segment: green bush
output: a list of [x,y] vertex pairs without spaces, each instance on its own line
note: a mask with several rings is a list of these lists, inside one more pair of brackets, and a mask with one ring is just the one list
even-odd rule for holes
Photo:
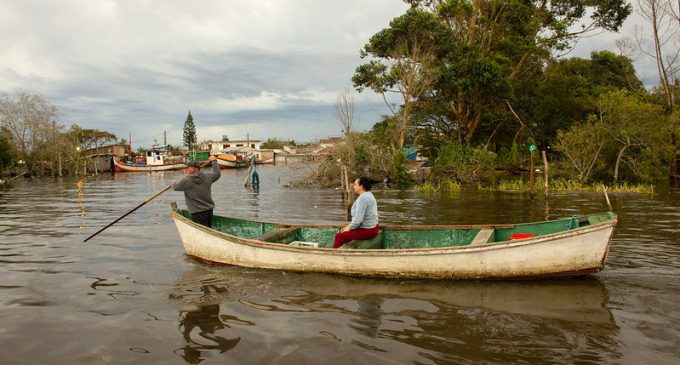
[[497,159],[497,166],[505,168],[519,168],[526,162],[526,158],[522,158],[519,152],[520,148],[518,144],[513,142],[512,146],[509,148],[505,147],[501,147]]
[[456,143],[452,143],[443,147],[434,163],[432,171],[432,176],[436,181],[441,182],[448,180],[453,180],[464,183],[474,181],[492,176],[496,162],[496,154],[481,148],[476,148]]

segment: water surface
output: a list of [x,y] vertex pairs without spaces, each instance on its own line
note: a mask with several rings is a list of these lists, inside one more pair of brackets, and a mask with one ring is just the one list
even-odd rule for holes
[[[655,195],[611,195],[612,203],[620,219],[606,267],[601,273],[577,279],[527,282],[426,281],[372,279],[206,265],[187,258],[169,214],[171,201],[185,207],[182,193],[167,192],[85,244],[82,240],[181,176],[182,172],[103,175],[82,180],[68,179],[21,180],[0,189],[0,335],[2,364],[167,364],[260,363],[447,364],[470,363],[676,363],[680,357],[680,246],[678,242],[680,210],[678,191],[670,189]],[[516,223],[605,211],[607,205],[602,194],[554,194],[547,203],[543,199],[532,200],[525,194],[474,191],[429,194],[378,186],[373,191],[379,203],[381,224],[439,224]],[[339,192],[333,189],[285,188],[285,184],[306,169],[293,166],[260,167],[261,189],[257,192],[243,188],[245,171],[227,170],[213,188],[217,214],[294,223],[342,223],[347,216]]]

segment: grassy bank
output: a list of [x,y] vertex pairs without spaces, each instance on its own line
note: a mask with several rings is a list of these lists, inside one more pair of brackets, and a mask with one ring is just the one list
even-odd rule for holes
[[[587,192],[602,192],[602,183],[581,183],[577,181],[564,179],[550,179],[548,189],[550,193]],[[504,180],[494,184],[485,185],[479,182],[477,186],[479,190],[492,191],[523,192],[530,192],[530,185],[528,181],[521,178],[514,180]],[[624,193],[653,194],[655,190],[654,186],[650,184],[634,184],[624,182],[612,185],[604,185],[609,193]],[[427,182],[416,186],[417,191],[429,193],[439,191],[459,191],[461,188],[461,184],[454,181],[446,181],[448,182],[437,183]],[[542,177],[536,179],[534,186],[534,193],[543,195],[544,191],[544,185]]]
[[[548,188],[549,192],[565,193],[566,192],[602,192],[602,183],[583,183],[573,180],[561,179],[550,179]],[[650,184],[634,184],[623,182],[618,184],[608,185],[604,184],[608,192],[617,193],[629,193],[650,194],[654,194],[654,186]],[[504,191],[516,191],[527,192],[531,191],[529,182],[523,179],[509,181],[501,181],[495,186],[486,187],[484,189]],[[544,190],[544,186],[543,178],[541,177],[536,179],[534,186],[535,193],[539,194],[543,194]]]

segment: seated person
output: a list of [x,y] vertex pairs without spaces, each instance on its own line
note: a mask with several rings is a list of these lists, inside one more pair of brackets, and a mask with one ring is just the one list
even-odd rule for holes
[[351,210],[352,219],[349,225],[343,227],[342,231],[336,234],[334,241],[333,248],[338,248],[349,241],[356,240],[365,240],[374,238],[379,234],[378,217],[377,203],[371,191],[371,181],[365,177],[360,177],[354,181],[354,190],[359,196],[353,204]]

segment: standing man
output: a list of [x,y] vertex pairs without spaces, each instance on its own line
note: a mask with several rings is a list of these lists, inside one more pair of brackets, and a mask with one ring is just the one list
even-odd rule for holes
[[338,248],[349,241],[356,240],[365,240],[374,238],[379,234],[377,202],[371,191],[372,181],[365,177],[360,177],[354,181],[354,191],[359,195],[357,199],[351,207],[351,213],[352,219],[349,225],[345,226],[341,231],[335,235],[333,248]]
[[193,221],[211,228],[214,204],[211,193],[211,185],[220,178],[221,175],[216,156],[211,155],[208,160],[212,162],[212,171],[204,173],[200,169],[200,163],[194,160],[187,162],[186,174],[183,178],[172,183],[173,190],[178,191],[183,191],[185,196],[187,207],[192,216]]

